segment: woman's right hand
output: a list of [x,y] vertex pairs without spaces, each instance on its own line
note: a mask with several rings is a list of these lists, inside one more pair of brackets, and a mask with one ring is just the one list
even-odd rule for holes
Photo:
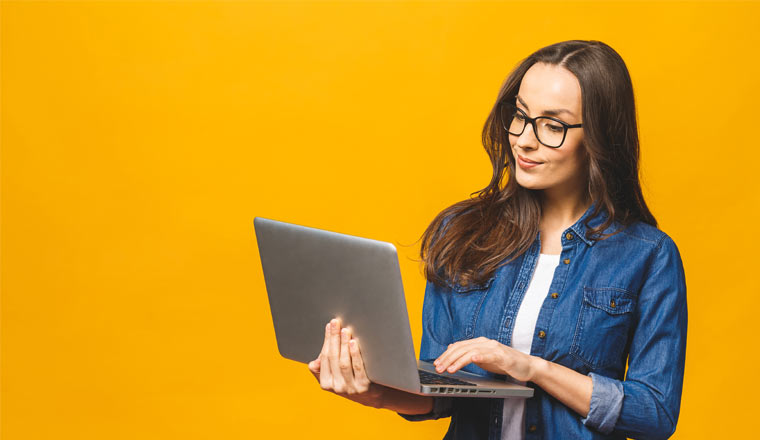
[[370,407],[378,408],[382,407],[384,394],[388,388],[378,384],[371,383],[366,374],[358,340],[353,339],[349,328],[341,328],[341,322],[337,319],[332,319],[325,328],[325,337],[320,356],[308,364],[310,370],[318,380],[323,389]]

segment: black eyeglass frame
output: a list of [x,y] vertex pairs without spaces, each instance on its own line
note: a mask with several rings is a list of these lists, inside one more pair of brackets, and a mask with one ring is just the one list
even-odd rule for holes
[[[514,104],[510,102],[502,102],[499,109],[501,122],[503,127],[508,134],[519,136],[523,133],[527,124],[524,124],[521,132],[516,134],[509,131],[506,125],[504,116],[505,106],[506,105],[513,107],[514,109],[522,114],[526,122],[530,123],[534,131],[534,135],[538,141],[540,143],[550,148],[560,148],[563,144],[566,137],[567,133],[570,128],[578,128],[582,127],[582,124],[568,124],[556,118],[547,116],[540,116],[535,118],[531,118],[523,111]],[[551,146],[541,141],[538,134],[536,122],[539,119],[549,119],[562,125],[564,129],[562,141],[556,146]]]

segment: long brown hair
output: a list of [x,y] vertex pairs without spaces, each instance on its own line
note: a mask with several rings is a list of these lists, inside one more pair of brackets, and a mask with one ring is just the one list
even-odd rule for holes
[[441,211],[424,232],[420,251],[427,279],[440,286],[449,283],[465,286],[482,284],[493,276],[497,269],[527,251],[537,235],[541,213],[539,191],[522,188],[513,177],[516,166],[507,135],[500,121],[499,111],[503,102],[514,102],[524,75],[531,66],[538,62],[564,67],[576,76],[581,87],[582,99],[583,142],[588,158],[589,196],[595,207],[587,221],[605,210],[607,217],[602,224],[588,231],[588,239],[599,240],[608,237],[602,233],[615,222],[623,226],[639,221],[657,226],[657,222],[645,203],[639,181],[639,142],[632,82],[624,61],[616,51],[600,41],[570,40],[544,47],[521,61],[505,80],[482,131],[482,142],[493,166],[493,175],[488,186],[471,194],[469,199],[457,203]]

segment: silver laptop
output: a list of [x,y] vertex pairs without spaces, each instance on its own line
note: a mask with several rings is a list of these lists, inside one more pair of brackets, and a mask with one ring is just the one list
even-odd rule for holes
[[325,323],[338,316],[360,341],[366,373],[372,382],[417,394],[471,397],[531,397],[534,389],[509,382],[496,380],[462,371],[438,374],[431,363],[416,360],[396,249],[394,244],[256,217],[254,225],[279,351],[283,357],[305,363],[317,358],[323,344]]

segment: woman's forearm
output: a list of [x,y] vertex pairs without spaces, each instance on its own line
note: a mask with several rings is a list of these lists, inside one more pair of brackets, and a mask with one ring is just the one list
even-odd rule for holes
[[558,400],[584,417],[589,414],[593,386],[593,382],[591,378],[559,364],[550,362],[536,356],[532,356],[496,341],[485,337],[479,337],[474,339],[459,341],[448,346],[446,350],[433,362],[438,372],[447,371],[452,374],[467,365],[473,363],[486,370],[500,374],[506,374],[520,381],[533,382]]
[[[585,418],[588,415],[593,387],[592,379],[564,366],[537,357],[533,358],[533,375],[530,381],[534,383]],[[383,387],[382,402],[380,407],[404,414],[427,414],[433,409],[433,398],[429,396],[422,396],[388,387]]]
[[430,396],[423,396],[414,394],[388,387],[384,387],[382,399],[381,407],[403,414],[426,414],[433,410],[433,398]]
[[556,363],[551,362],[535,356],[532,360],[534,364],[534,374],[530,381],[538,385],[545,391],[576,412],[583,417],[587,416],[590,409],[591,396],[593,389],[593,385],[591,377],[579,373],[573,370]]
[[[592,379],[588,376],[579,373],[562,365],[547,361],[536,356],[533,360],[534,365],[533,370],[534,374],[530,381],[536,384],[564,404],[572,409],[583,417],[588,415],[593,387]],[[433,398],[429,396],[422,396],[387,387],[384,387],[381,407],[405,414],[427,414],[433,409]]]

